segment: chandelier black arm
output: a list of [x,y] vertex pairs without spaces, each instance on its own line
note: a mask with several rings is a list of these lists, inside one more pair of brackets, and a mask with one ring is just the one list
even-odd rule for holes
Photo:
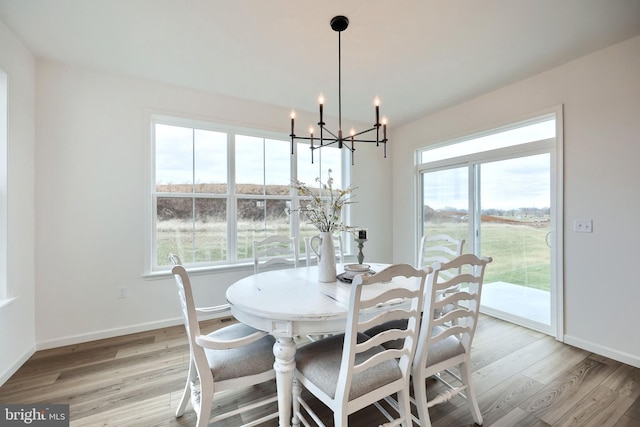
[[[355,134],[353,139],[351,136],[343,138],[343,144],[352,142],[379,143],[384,143],[388,142],[388,139],[374,140],[376,139],[367,139],[355,138]],[[320,148],[324,146],[328,146],[333,144],[339,142],[339,138],[333,138],[329,139],[323,138],[323,145],[317,145],[313,147],[314,150]],[[310,141],[313,139],[314,142],[319,142],[320,138],[314,137],[315,138],[293,135],[294,140],[303,140]]]
[[[324,132],[326,132],[330,134],[332,138],[329,139],[332,139],[339,140],[339,137],[330,130],[323,125],[322,123],[321,128]],[[320,138],[323,139],[325,138]]]
[[[375,127],[368,130],[357,133],[352,136],[342,137],[343,143],[352,142],[380,143],[384,143],[388,142],[388,139],[371,139],[355,138],[359,135],[361,135],[375,129]],[[313,147],[314,149],[318,149],[323,146],[328,146],[338,142],[339,138],[331,133],[332,138],[328,139],[323,137],[322,141],[322,145],[318,145]],[[319,142],[321,141],[321,139],[317,137],[300,136],[294,135],[289,135],[293,140],[301,140]]]
[[327,142],[328,140],[323,140],[323,144],[322,145],[310,146],[309,148],[313,151],[314,151],[321,148],[330,146],[334,144],[339,143],[339,139],[335,138],[337,139],[333,139],[329,140],[331,142]]
[[[333,144],[339,142],[339,138],[334,138],[328,139],[324,138],[323,141],[323,145],[318,145],[310,148],[315,149],[313,150],[318,149],[324,146],[328,146]],[[304,140],[309,141],[313,140],[315,142],[319,142],[320,140],[319,138],[315,137],[314,138],[303,136],[292,135],[292,142],[295,140]],[[326,142],[329,141],[331,142]]]
[[349,139],[351,136],[356,137],[360,135],[365,134],[374,130],[378,129],[381,126],[379,125],[372,125],[374,126],[370,128],[359,132],[349,136]]
[[377,139],[359,139],[355,138],[353,139],[350,137],[344,139],[344,142],[349,142],[353,141],[355,142],[374,143],[379,144],[386,143],[387,141],[387,139],[376,140]]

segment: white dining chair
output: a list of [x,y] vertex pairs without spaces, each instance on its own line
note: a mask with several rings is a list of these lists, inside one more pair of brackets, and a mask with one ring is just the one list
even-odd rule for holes
[[[425,307],[416,352],[411,371],[415,399],[421,427],[430,427],[429,408],[444,403],[459,395],[466,399],[475,423],[482,425],[482,419],[472,382],[471,369],[471,355],[472,343],[477,326],[481,294],[486,266],[493,260],[489,257],[479,258],[472,254],[464,254],[447,263],[436,263],[432,265],[433,271],[427,278]],[[426,380],[431,377],[435,378],[445,385],[445,389],[432,399],[427,398]],[[441,316],[442,308],[448,305],[455,305],[455,309]],[[444,271],[452,273],[446,280],[439,280]],[[447,290],[446,295],[441,295],[443,290]]]
[[260,240],[253,240],[254,273],[256,274],[262,271],[284,268],[293,268],[299,266],[299,251],[297,247],[297,239],[293,237],[278,235],[272,235]]
[[[423,267],[432,270],[426,279],[424,308],[416,352],[412,363],[411,376],[415,398],[412,402],[417,408],[419,418],[413,417],[414,422],[423,427],[431,427],[428,409],[436,405],[442,404],[459,395],[467,400],[474,421],[481,425],[482,419],[471,380],[471,347],[477,324],[485,266],[493,260],[489,256],[481,259],[472,254],[466,254],[455,258],[449,263],[434,263],[431,268]],[[427,400],[426,378],[434,378],[444,384],[444,388],[435,398]],[[364,334],[374,334],[387,330],[404,327],[405,321],[395,320],[366,330]],[[443,281],[439,280],[440,272],[453,271],[451,278]],[[442,316],[442,307],[454,304],[457,308]],[[386,399],[389,405],[399,411],[398,401],[392,398]],[[398,348],[403,342],[396,341],[383,344],[388,347]],[[442,297],[442,291],[449,288],[458,289]]]
[[[276,395],[268,396],[247,404],[243,403],[241,407],[225,412],[212,411],[215,394],[223,391],[243,388],[275,380],[273,345],[276,340],[265,332],[256,330],[241,323],[226,326],[207,335],[201,333],[196,313],[191,285],[188,274],[182,265],[174,265],[172,270],[176,283],[189,345],[189,368],[187,382],[176,412],[176,417],[182,417],[189,400],[197,415],[196,427],[207,427],[210,421],[215,422],[237,415],[245,411],[272,404],[278,400]],[[243,427],[256,426],[277,417],[277,410],[258,419],[243,425]],[[179,257],[171,261],[179,262]]]
[[[409,372],[416,345],[420,314],[423,302],[426,272],[406,264],[397,264],[389,267],[371,276],[357,275],[351,284],[346,332],[305,345],[298,350],[295,357],[296,367],[294,372],[293,403],[294,414],[304,426],[311,426],[307,416],[320,425],[324,425],[302,397],[302,386],[333,411],[335,427],[347,427],[349,415],[390,395],[397,394],[400,405],[398,418],[389,425],[411,426],[409,386]],[[368,336],[360,332],[379,324],[394,320],[406,320],[406,328],[386,330],[374,336]],[[402,340],[401,348],[384,348],[384,342]]]

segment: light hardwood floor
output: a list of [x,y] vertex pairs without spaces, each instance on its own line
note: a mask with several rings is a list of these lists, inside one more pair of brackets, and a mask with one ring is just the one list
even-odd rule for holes
[[[547,336],[486,316],[481,316],[472,354],[475,385],[485,426],[612,426],[619,427],[640,426],[640,370],[600,356],[562,344]],[[64,403],[70,405],[70,426],[111,426],[116,427],[193,426],[196,418],[190,407],[182,418],[175,418],[174,413],[184,385],[188,366],[188,349],[183,326],[169,328],[37,352],[0,389],[0,403]],[[450,427],[475,425],[464,403],[459,398],[430,411],[434,427]],[[215,406],[239,406],[257,394],[274,393],[276,387],[267,386],[223,395]],[[375,408],[360,411],[350,417],[350,426],[371,427],[385,421]],[[203,330],[210,331],[232,320],[203,322]],[[314,405],[331,426],[330,415],[317,401]],[[236,418],[214,426],[237,427],[241,422]],[[265,427],[277,426],[277,422],[270,421]],[[256,417],[255,413],[244,418]]]

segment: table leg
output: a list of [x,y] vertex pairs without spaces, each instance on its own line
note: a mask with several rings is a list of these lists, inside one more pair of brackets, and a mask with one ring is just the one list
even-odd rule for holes
[[276,373],[276,380],[278,401],[279,419],[279,427],[290,426],[292,405],[292,394],[293,374],[295,367],[295,361],[296,345],[292,337],[279,337],[275,342],[273,351],[275,358],[274,369]]

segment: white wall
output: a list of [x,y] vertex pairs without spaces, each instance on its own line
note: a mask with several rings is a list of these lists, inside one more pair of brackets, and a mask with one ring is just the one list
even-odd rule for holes
[[0,300],[0,385],[35,351],[34,294],[35,281],[34,274],[34,202],[35,86],[35,59],[31,54],[0,20],[0,67],[7,75],[8,90],[7,179],[8,184],[7,225],[7,270],[0,272],[7,280],[7,296],[12,300],[5,305]]
[[[414,149],[435,142],[504,124],[540,110],[564,104],[564,294],[565,342],[640,367],[640,342],[637,330],[637,313],[640,300],[640,280],[637,275],[637,259],[640,228],[637,217],[640,210],[640,168],[638,162],[640,158],[640,36],[536,76],[395,129],[393,155],[393,198],[394,262],[413,260],[413,246],[406,243],[414,240],[413,211],[406,206],[413,206],[415,172],[407,165],[412,164]],[[582,234],[572,232],[575,218],[593,219],[593,234]],[[418,87],[415,96],[422,96]]]
[[[39,60],[37,68],[36,237],[36,327],[38,348],[45,348],[127,333],[177,323],[179,311],[173,278],[169,276],[154,280],[144,279],[145,230],[150,201],[148,172],[149,156],[148,113],[152,111],[263,129],[289,135],[289,109],[277,108],[147,81],[110,75]],[[353,207],[355,222],[370,228],[372,237],[365,250],[370,258],[390,261],[391,255],[390,206],[380,204],[380,199],[387,200],[391,188],[390,175],[391,163],[373,148],[362,148],[352,173],[359,203]],[[237,279],[253,272],[248,265],[245,269],[215,274],[199,275],[194,278],[196,297],[201,305],[223,303],[225,289]],[[128,288],[128,298],[117,300],[117,289],[120,285]],[[298,112],[302,124],[317,118]]]

